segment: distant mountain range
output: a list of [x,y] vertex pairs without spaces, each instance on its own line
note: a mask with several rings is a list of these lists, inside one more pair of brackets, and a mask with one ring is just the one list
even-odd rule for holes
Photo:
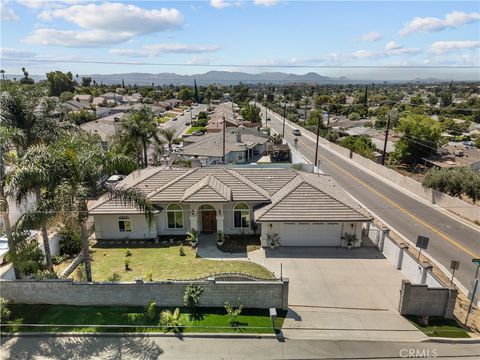
[[[353,80],[344,76],[336,78],[320,75],[314,72],[310,72],[302,75],[292,74],[280,72],[265,72],[253,74],[242,72],[216,71],[210,71],[203,74],[185,75],[181,75],[174,73],[160,73],[156,74],[148,73],[130,73],[110,74],[106,75],[102,74],[79,75],[80,79],[83,76],[91,76],[97,83],[112,84],[121,84],[122,80],[128,85],[151,85],[152,83],[156,85],[193,85],[195,79],[198,85],[207,85],[212,83],[229,85],[241,83],[250,84],[273,84],[277,85],[286,84],[346,84],[379,83],[404,83],[408,82],[425,83],[446,82],[451,80],[444,80],[432,78],[424,79],[418,78],[407,81],[395,81],[391,80],[387,81],[373,80]],[[33,75],[32,78],[39,80],[45,79],[45,77]],[[16,75],[17,79],[23,75]],[[8,77],[14,77],[13,74]]]

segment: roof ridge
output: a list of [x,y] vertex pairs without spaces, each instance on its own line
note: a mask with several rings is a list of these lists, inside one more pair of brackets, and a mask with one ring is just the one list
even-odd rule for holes
[[[208,187],[212,190],[217,194],[226,200],[231,200],[231,188],[216,177],[211,174],[207,174],[203,179],[196,183],[185,189],[184,194],[181,201],[185,201],[186,200],[200,191],[206,187]],[[219,184],[224,189],[217,190],[215,184]],[[222,190],[225,190],[226,194],[222,194]]]
[[[280,202],[284,199],[294,191],[301,185],[306,182],[304,178],[298,174],[296,174],[298,175],[294,178],[286,185],[274,194],[271,199],[272,199],[272,203],[268,205],[263,208],[259,209],[259,213],[260,213],[257,219],[255,220],[259,220],[262,217],[269,211],[273,208]],[[285,193],[280,196],[277,197],[279,198],[275,198],[275,195],[281,191],[285,189]],[[293,187],[290,190],[289,187]]]
[[268,199],[270,199],[270,194],[264,189],[263,188],[233,169],[225,169],[226,172],[242,182],[261,195]]
[[[157,171],[155,171],[150,175],[143,179],[141,179],[129,186],[128,188],[131,188],[136,186],[151,178],[153,176],[157,174],[165,168],[165,166],[160,166]],[[109,201],[113,200],[113,198],[109,197],[106,193],[104,201],[100,202],[101,201],[97,201],[89,210],[89,211],[93,210],[106,203]],[[137,172],[142,173],[140,172],[144,169],[138,169],[128,175],[127,177]]]
[[147,198],[150,198],[156,195],[170,186],[175,182],[179,181],[180,180],[198,170],[198,168],[194,168],[196,169],[190,169],[186,171],[182,174],[178,176],[166,183],[160,187],[152,191],[148,194],[147,193]]

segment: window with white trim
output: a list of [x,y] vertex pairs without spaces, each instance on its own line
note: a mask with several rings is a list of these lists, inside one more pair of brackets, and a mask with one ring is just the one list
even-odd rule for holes
[[132,231],[131,222],[130,218],[127,216],[120,216],[118,219],[118,226],[119,232],[130,232]]
[[248,228],[250,223],[250,210],[247,204],[243,203],[239,203],[234,206],[234,212],[233,210],[234,218],[234,227],[237,228]]
[[172,204],[167,207],[167,224],[168,228],[176,229],[177,228],[183,228],[183,208],[178,204]]

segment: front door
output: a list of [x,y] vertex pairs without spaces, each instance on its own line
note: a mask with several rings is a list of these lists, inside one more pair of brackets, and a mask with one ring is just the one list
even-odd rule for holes
[[216,211],[202,211],[202,232],[205,233],[212,233],[216,231]]

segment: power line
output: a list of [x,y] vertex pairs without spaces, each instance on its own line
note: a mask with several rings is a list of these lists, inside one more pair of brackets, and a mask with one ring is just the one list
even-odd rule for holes
[[249,68],[334,68],[365,69],[431,69],[475,69],[480,68],[480,66],[468,65],[458,66],[436,65],[308,65],[286,64],[281,65],[269,64],[264,65],[244,64],[199,64],[177,63],[136,62],[105,61],[97,60],[55,60],[3,58],[2,61],[49,63],[68,63],[91,64],[123,65],[146,66],[168,66],[191,67],[226,67]]

